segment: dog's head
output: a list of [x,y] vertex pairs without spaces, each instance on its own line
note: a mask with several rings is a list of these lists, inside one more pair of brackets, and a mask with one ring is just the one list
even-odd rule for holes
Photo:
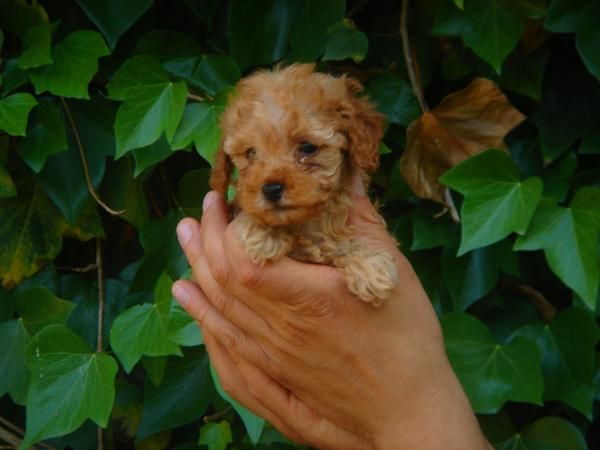
[[325,207],[334,194],[347,187],[353,167],[369,172],[375,170],[378,164],[378,148],[383,132],[383,118],[366,99],[357,96],[362,89],[358,81],[345,77],[338,78],[315,72],[312,64],[299,64],[271,72],[258,72],[241,81],[221,120],[223,137],[211,179],[211,188],[223,192],[227,191],[233,166],[237,167],[239,175],[236,184],[236,202],[243,211],[269,225],[278,226],[303,222]]

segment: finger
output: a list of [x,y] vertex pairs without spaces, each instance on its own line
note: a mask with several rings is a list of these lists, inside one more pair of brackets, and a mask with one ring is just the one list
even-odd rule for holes
[[228,212],[226,203],[222,195],[214,191],[210,191],[205,197],[203,204],[203,214],[200,228],[199,241],[201,248],[213,276],[221,285],[226,286],[228,285],[230,269],[224,252],[223,241],[225,237],[225,232],[228,226]]
[[258,342],[223,316],[219,312],[210,302],[202,291],[195,285],[187,281],[180,280],[173,284],[172,291],[173,295],[187,312],[198,322],[203,332],[207,331],[218,337],[219,341],[230,351],[240,356],[276,376],[281,375],[279,370]]
[[[273,330],[270,324],[266,321],[251,308],[242,302],[234,298],[217,283],[212,277],[208,271],[199,271],[196,281],[197,285],[191,282],[180,280],[176,289],[184,289],[189,297],[193,298],[197,295],[207,299],[220,314],[239,328],[248,334],[259,339],[263,342],[271,339],[273,335]],[[192,316],[196,316],[202,313],[201,309],[203,309],[202,298],[191,303],[187,308]],[[200,265],[204,265],[205,261],[203,255],[199,257]]]
[[368,442],[362,438],[340,427],[323,417],[317,414],[311,409],[298,397],[294,393],[289,391],[250,363],[242,359],[237,364],[242,377],[245,381],[249,391],[254,398],[289,427],[302,436],[311,445],[322,448],[341,449],[355,449],[370,448]]
[[212,333],[206,332],[204,336],[206,347],[210,357],[211,362],[217,373],[224,391],[233,398],[248,409],[267,420],[289,438],[300,443],[305,443],[301,436],[285,424],[267,408],[258,401],[250,392],[245,381],[241,375],[239,369],[231,358],[228,351],[217,339]]
[[285,257],[273,263],[268,263],[263,266],[259,266],[251,261],[242,243],[235,234],[236,220],[227,229],[223,243],[228,264],[238,285],[230,284],[231,288],[238,298],[244,299],[248,291],[254,292],[266,297],[271,301],[296,304],[314,296],[316,286],[319,286],[319,292],[324,287],[332,286],[334,290],[343,284],[343,278],[337,269],[329,266],[304,263]]

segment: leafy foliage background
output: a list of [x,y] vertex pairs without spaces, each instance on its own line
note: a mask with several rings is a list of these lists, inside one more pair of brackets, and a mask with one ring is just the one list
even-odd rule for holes
[[[491,442],[499,449],[600,449],[600,371],[597,359],[600,203],[600,4],[595,0],[419,0],[408,7],[407,21],[418,88],[412,90],[400,36],[401,2],[384,0],[127,0],[0,0],[0,401],[0,440],[22,449],[44,440],[45,448],[123,448],[158,449],[293,448],[298,447],[225,395],[212,373],[198,329],[169,295],[171,282],[188,271],[173,231],[179,218],[199,214],[211,162],[219,141],[218,119],[233,85],[251,70],[280,61],[316,61],[320,69],[358,77],[389,122],[372,192],[381,199],[384,213],[427,290],[442,323],[450,359]],[[408,171],[424,173],[462,148],[476,129],[484,135],[505,117],[479,123],[473,99],[463,101],[466,116],[444,130],[438,127],[407,138],[407,126],[424,120],[417,96],[434,107],[447,95],[462,90],[477,76],[493,80],[524,117],[496,136],[509,152],[481,149],[441,177],[462,220],[456,224],[440,204],[417,196],[400,175],[399,161],[406,148],[428,153],[419,166],[408,164]],[[463,141],[451,137],[467,118],[476,121]],[[433,132],[455,145],[431,151]],[[437,175],[425,181],[437,186]]]

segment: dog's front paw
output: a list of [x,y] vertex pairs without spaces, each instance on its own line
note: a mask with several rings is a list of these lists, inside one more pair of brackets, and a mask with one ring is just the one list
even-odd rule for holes
[[396,287],[398,282],[398,278],[397,269],[393,258],[387,253],[383,251],[366,251],[365,250],[348,254],[344,261],[343,269],[347,286],[349,290],[363,301],[374,306],[380,306],[383,301],[388,298]]
[[238,238],[243,245],[252,262],[261,266],[270,261],[275,261],[286,255],[290,248],[290,242],[280,236],[274,234],[272,230],[250,221],[239,221],[236,229]]

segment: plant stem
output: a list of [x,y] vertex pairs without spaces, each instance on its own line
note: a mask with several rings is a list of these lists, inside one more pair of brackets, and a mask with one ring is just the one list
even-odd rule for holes
[[413,58],[407,28],[407,15],[409,0],[404,0],[402,4],[401,17],[400,32],[402,41],[403,51],[406,67],[413,91],[419,103],[422,112],[428,112],[429,108],[425,101],[423,90],[418,77],[418,68],[416,63]]
[[212,100],[212,98],[208,96],[205,98],[198,95],[193,94],[188,92],[187,95],[187,97],[188,99],[200,102],[205,102],[207,99]]
[[78,148],[84,171],[84,174],[88,190],[90,194],[96,202],[100,206],[111,215],[120,215],[126,211],[124,210],[117,211],[112,209],[101,200],[95,190],[90,175],[85,155],[83,144],[73,118],[64,98],[60,97],[62,104],[71,127],[72,132]]
[[214,422],[224,417],[232,408],[232,406],[228,406],[223,410],[211,415],[203,417],[203,422],[205,423]]

